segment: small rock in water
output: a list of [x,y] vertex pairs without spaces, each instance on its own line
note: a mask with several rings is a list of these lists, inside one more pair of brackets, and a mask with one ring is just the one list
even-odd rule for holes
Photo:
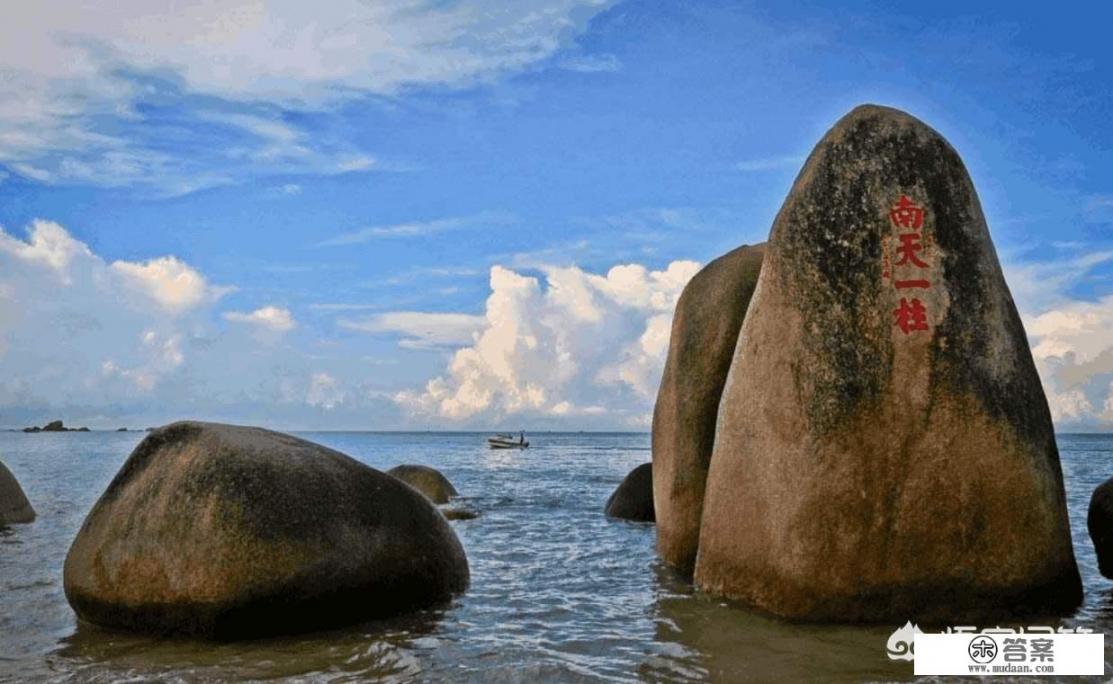
[[1022,326],[1000,268],[974,188],[957,153],[938,133],[903,111],[864,105],[837,122],[811,153],[774,223],[756,289],[743,323],[722,398],[705,493],[695,581],[706,592],[736,598],[778,615],[803,620],[880,622],[982,620],[1068,612],[1081,602],[1081,584],[1071,545],[1061,470],[1049,411]]
[[397,466],[387,471],[388,474],[402,481],[416,489],[433,502],[437,504],[447,503],[451,497],[458,496],[458,492],[444,475],[437,470],[427,466],[406,464]]
[[606,515],[610,517],[640,522],[653,522],[655,518],[653,491],[653,463],[645,463],[634,468],[624,479],[608,499],[605,508]]
[[479,512],[469,508],[457,506],[443,506],[438,508],[447,520],[469,520],[479,517]]
[[323,446],[264,429],[184,421],[153,431],[137,447],[87,517],[69,551],[64,568],[64,590],[79,618],[105,626],[160,633],[177,632],[226,639],[326,628],[393,614],[447,600],[469,585],[468,561],[452,528],[427,499],[394,478]]
[[1090,501],[1087,518],[1088,531],[1095,549],[1099,565],[1099,570],[1103,576],[1113,579],[1113,477],[1097,487],[1093,493]]
[[652,437],[653,483],[656,506],[657,550],[664,561],[685,573],[691,574],[697,553],[706,477],[711,457],[720,398],[734,352],[738,335],[760,272],[765,244],[740,247],[710,262],[685,287],[675,309],[667,359],[653,414]]
[[15,477],[4,464],[0,461],[0,526],[31,522],[35,520],[36,514]]

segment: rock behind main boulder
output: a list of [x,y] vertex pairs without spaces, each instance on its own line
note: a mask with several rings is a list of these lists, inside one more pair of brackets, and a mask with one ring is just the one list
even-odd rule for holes
[[976,194],[959,156],[939,134],[904,112],[865,105],[849,113],[816,145],[775,220],[755,294],[743,325],[721,401],[716,438],[707,481],[695,578],[701,589],[743,600],[775,614],[805,620],[928,622],[1066,611],[1080,603],[1081,587],[1070,538],[1060,466],[1049,412],[1023,329],[1001,271]]
[[428,466],[409,464],[403,464],[390,469],[387,473],[416,489],[434,503],[439,504],[447,503],[452,497],[458,496],[458,492],[451,483],[440,471]]
[[687,574],[691,573],[697,553],[705,484],[713,446],[719,402],[742,324],[761,269],[764,244],[740,247],[708,263],[684,288],[674,313],[668,355],[653,414],[652,439],[653,481],[657,528],[657,550],[663,560]]
[[427,499],[395,479],[323,446],[259,428],[182,421],[151,432],[137,447],[88,516],[71,547],[64,566],[64,588],[70,604],[81,619],[105,626],[157,632],[180,632],[225,639],[318,629],[391,614],[443,601],[466,588],[469,578],[466,556],[452,529]]
[[653,463],[644,463],[631,470],[605,503],[605,514],[610,517],[639,522],[654,522],[656,517],[655,513],[653,491]]

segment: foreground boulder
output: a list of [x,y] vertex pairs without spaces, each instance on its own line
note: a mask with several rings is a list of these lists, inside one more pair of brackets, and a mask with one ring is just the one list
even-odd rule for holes
[[742,600],[777,615],[809,620],[923,622],[1065,612],[1078,605],[1082,591],[1070,537],[1060,465],[1048,408],[1017,313],[999,265],[977,197],[959,156],[940,135],[916,119],[893,109],[864,105],[838,122],[813,150],[774,223],[757,287],[744,323],[721,402],[716,439],[707,480],[695,580],[702,590]]
[[63,570],[66,597],[80,618],[100,625],[156,632],[181,632],[225,639],[330,627],[439,602],[466,588],[469,578],[466,556],[448,523],[425,498],[401,482],[333,450],[294,437],[257,428],[182,421],[154,431],[140,443],[89,514],[70,549]]
[[1113,479],[1109,479],[1097,487],[1093,493],[1090,501],[1087,518],[1087,525],[1090,537],[1094,545],[1101,574],[1108,578],[1113,578]]
[[653,490],[653,463],[646,463],[636,467],[628,474],[609,498],[605,507],[605,514],[610,517],[641,522],[653,522],[655,518]]
[[0,461],[0,526],[31,522],[35,520],[36,514],[15,477],[4,464]]
[[764,249],[762,245],[740,247],[708,263],[686,286],[675,309],[668,355],[654,410],[652,432],[653,481],[657,528],[657,550],[663,560],[689,575],[695,563],[703,504],[705,482],[711,457],[720,398],[734,352],[738,335],[760,272]]
[[458,492],[444,475],[437,470],[427,466],[406,464],[397,466],[386,472],[416,489],[431,501],[437,504],[447,503],[451,497],[458,496]]

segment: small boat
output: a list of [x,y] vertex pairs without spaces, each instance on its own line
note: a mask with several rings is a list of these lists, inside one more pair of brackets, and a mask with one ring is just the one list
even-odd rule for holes
[[528,448],[530,443],[524,438],[524,431],[517,436],[507,433],[501,433],[487,439],[490,448],[495,449],[521,449]]

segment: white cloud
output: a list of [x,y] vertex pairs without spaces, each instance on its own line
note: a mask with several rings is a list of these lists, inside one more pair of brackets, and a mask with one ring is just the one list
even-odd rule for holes
[[224,318],[229,321],[253,325],[277,332],[286,332],[296,327],[296,323],[291,313],[288,309],[272,306],[265,306],[250,312],[227,311],[223,314]]
[[1060,429],[1113,429],[1113,322],[1113,294],[1087,301],[1071,297],[1070,291],[1092,275],[1093,270],[1113,261],[1113,251],[1081,252],[1085,245],[1061,244],[1057,248],[1068,252],[1066,256],[1051,261],[1004,264],[1008,282],[1024,322],[1034,360],[1044,388],[1053,419]]
[[332,409],[344,401],[345,394],[337,380],[326,372],[313,373],[305,402],[311,406],[321,407],[325,409]]
[[346,329],[374,333],[394,333],[402,335],[399,345],[404,348],[417,349],[444,347],[454,347],[470,344],[485,322],[484,317],[455,313],[404,312],[383,313],[363,319],[355,320],[343,319],[338,322],[339,326]]
[[[232,181],[226,165],[213,160],[200,167],[160,141],[141,142],[123,132],[122,124],[144,122],[146,114],[136,104],[148,99],[201,95],[232,111],[214,115],[224,124],[239,127],[263,143],[238,152],[258,162],[313,173],[336,173],[373,168],[373,156],[343,146],[308,142],[299,130],[272,115],[258,116],[259,106],[319,111],[341,101],[369,94],[393,96],[408,88],[437,86],[460,87],[485,82],[542,62],[560,50],[597,13],[609,4],[607,0],[533,0],[508,4],[469,0],[450,3],[342,0],[316,4],[246,0],[186,4],[165,0],[127,0],[107,6],[63,0],[43,0],[6,7],[0,30],[0,159],[14,173],[44,182],[83,183],[112,186],[158,184],[163,192],[178,193]],[[252,167],[245,165],[230,173],[246,173]],[[168,127],[167,134],[181,134],[181,128]]]
[[270,424],[282,427],[365,426],[373,419],[379,427],[391,426],[400,412],[374,385],[375,370],[358,356],[312,357],[283,335],[268,335],[260,345],[259,330],[284,332],[296,324],[288,311],[271,305],[249,312],[226,312],[246,325],[217,326],[219,300],[230,288],[214,287],[198,269],[172,255],[137,262],[107,261],[56,223],[35,221],[24,239],[0,230],[0,420],[5,426],[33,423],[59,417],[73,423],[107,427],[126,417],[149,416],[147,425],[185,417]]
[[211,286],[199,272],[173,256],[166,256],[139,263],[120,261],[113,262],[110,268],[124,280],[128,281],[137,289],[141,291],[168,311],[180,312],[194,308],[203,303],[213,301],[230,292],[232,288]]
[[672,311],[683,287],[698,269],[698,263],[678,260],[659,272],[634,264],[616,266],[604,275],[588,273],[576,267],[544,268],[545,286],[537,279],[497,265],[490,271],[491,294],[487,301],[482,330],[472,344],[455,352],[444,374],[430,380],[422,390],[401,392],[395,400],[415,413],[459,421],[492,419],[512,414],[565,417],[610,414],[618,422],[641,426],[651,405],[665,357]]

